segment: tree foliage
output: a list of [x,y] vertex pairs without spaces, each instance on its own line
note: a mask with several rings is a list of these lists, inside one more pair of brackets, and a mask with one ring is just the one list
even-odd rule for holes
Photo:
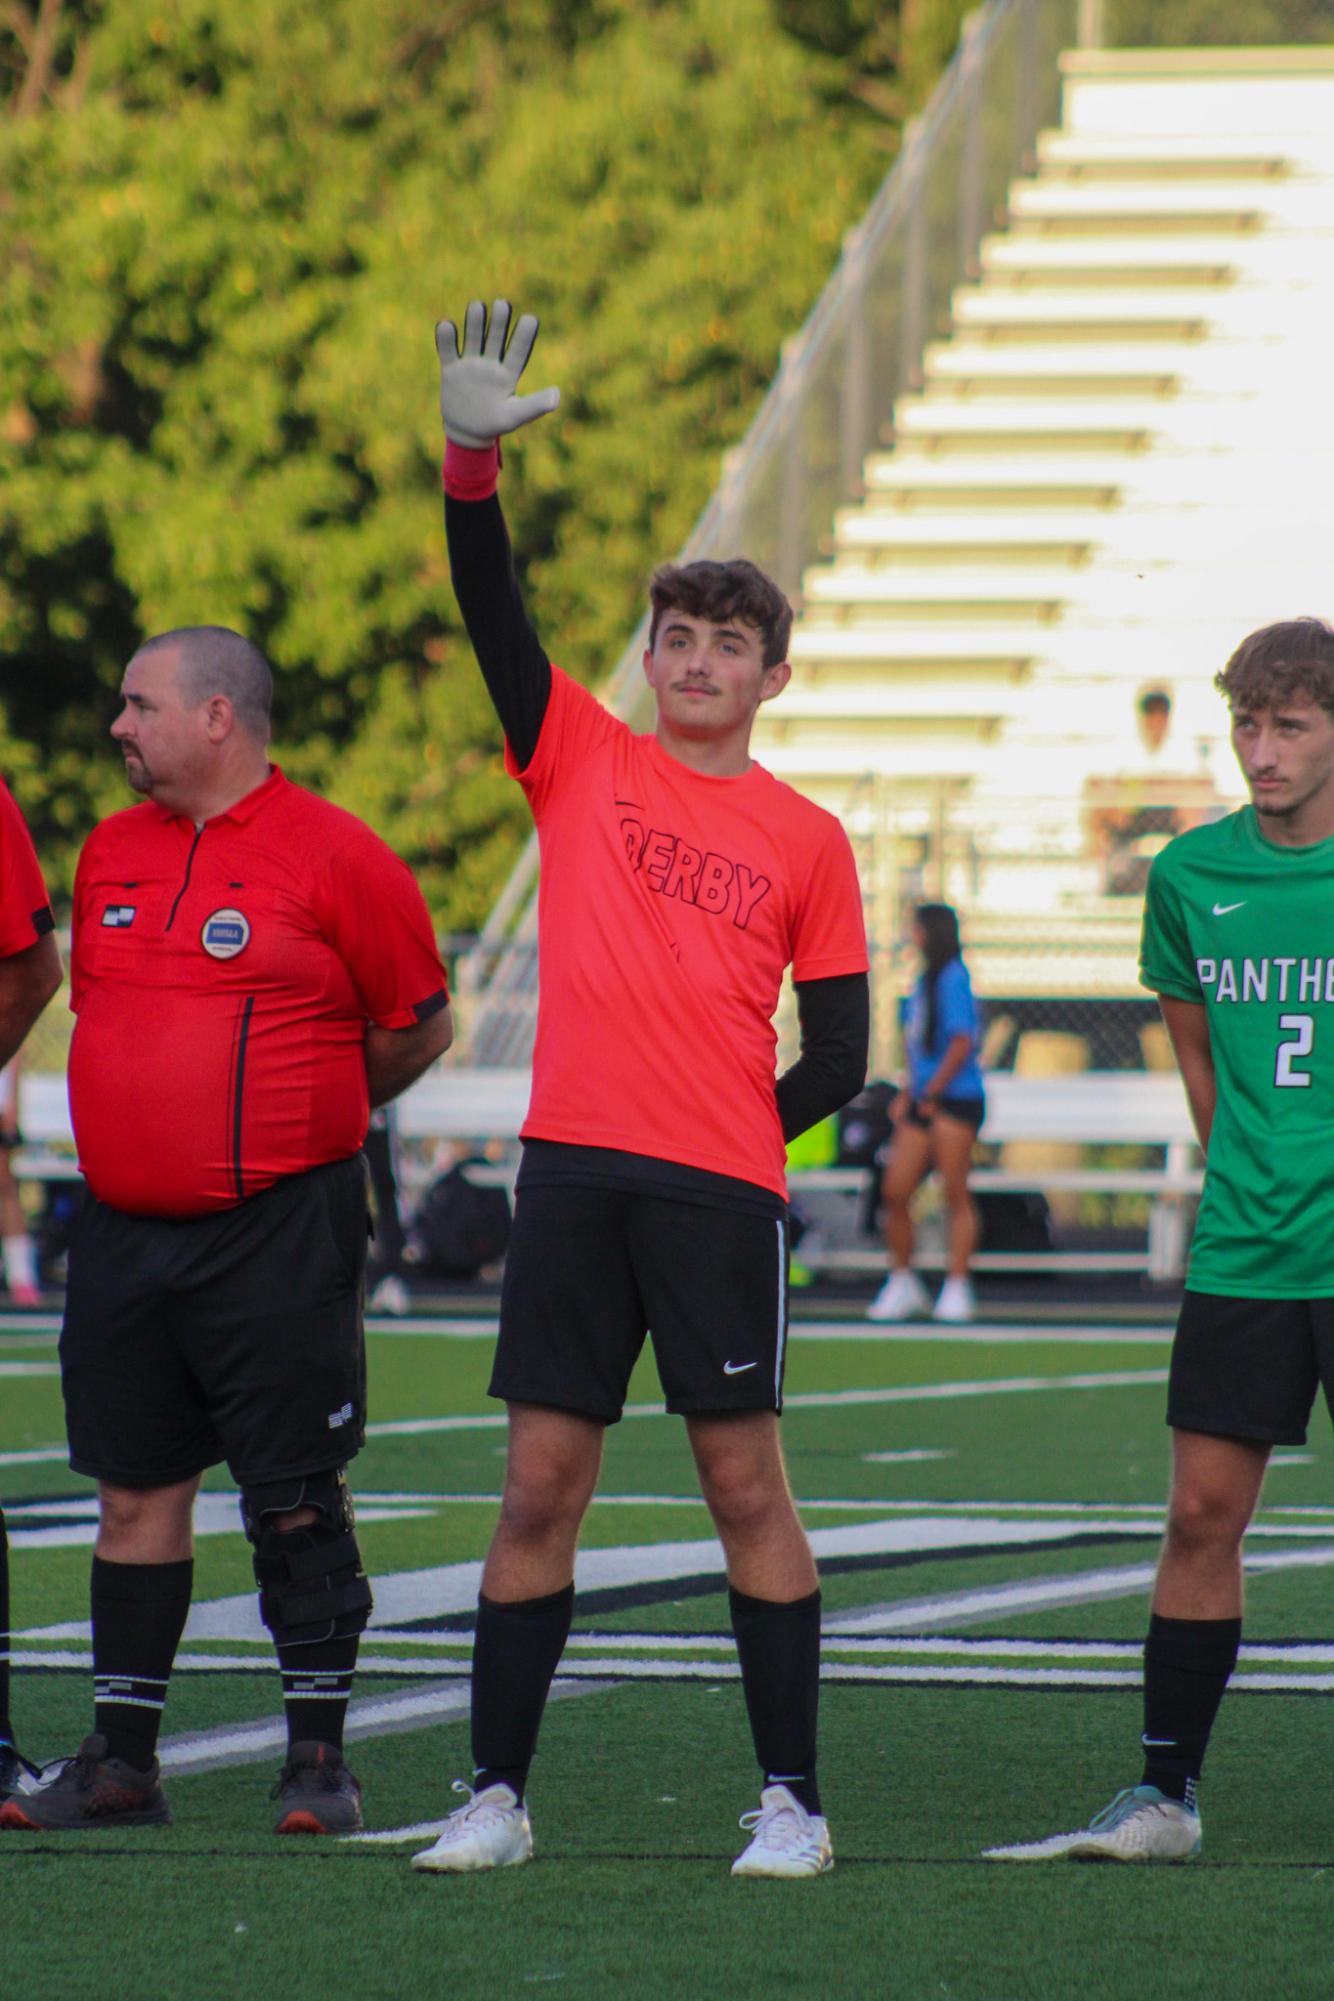
[[[10,0],[0,33],[0,748],[58,889],[67,887],[81,834],[126,795],[105,735],[123,662],[145,633],[198,621],[237,625],[266,648],[279,677],[279,756],[287,769],[367,816],[417,867],[442,926],[469,929],[482,919],[523,834],[523,810],[500,773],[499,742],[448,588],[439,503],[433,321],[478,294],[510,296],[544,321],[531,376],[562,387],[562,410],[512,447],[505,502],[540,627],[554,656],[588,680],[606,673],[635,621],[648,569],[680,543],[773,372],[781,339],[800,322],[885,166],[885,135],[862,86],[904,67],[880,31],[886,9],[836,0],[390,0]],[[950,0],[904,0],[905,24],[917,7],[943,48],[959,11]]]

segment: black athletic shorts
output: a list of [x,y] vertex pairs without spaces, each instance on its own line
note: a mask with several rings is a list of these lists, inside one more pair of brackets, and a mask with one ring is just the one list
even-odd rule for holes
[[89,1197],[74,1226],[60,1353],[72,1469],[132,1489],[176,1484],[225,1459],[238,1485],[261,1483],[342,1466],[364,1442],[365,1390],[362,1287],[367,1241],[366,1169],[361,1154],[283,1180],[235,1207],[196,1218],[171,1220],[130,1215]]
[[788,1225],[786,1217],[711,1206],[629,1190],[571,1185],[537,1185],[518,1188],[502,1289],[500,1333],[489,1393],[499,1398],[572,1410],[611,1424],[620,1418],[632,1369],[648,1333],[669,1411],[687,1413],[780,1408],[787,1324]]
[[1275,1445],[1304,1444],[1317,1388],[1323,1385],[1327,1404],[1334,1413],[1334,1299],[1294,1300],[1220,1296],[1185,1291],[1171,1357],[1167,1422],[1175,1428]]
[[932,1109],[971,1126],[974,1132],[979,1131],[985,1120],[986,1110],[985,1098],[979,1097],[946,1095],[935,1099],[934,1106],[922,1104],[919,1100],[913,1099],[906,1115],[907,1123],[920,1128],[930,1129]]

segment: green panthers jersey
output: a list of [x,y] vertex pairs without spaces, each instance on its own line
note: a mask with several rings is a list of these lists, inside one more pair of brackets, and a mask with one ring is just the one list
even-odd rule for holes
[[1141,978],[1157,994],[1205,1005],[1217,1085],[1217,1101],[1187,1282],[1194,1291],[1245,1297],[1307,1298],[1334,1296],[1334,839],[1294,849],[1265,841],[1250,806],[1220,821],[1183,833],[1156,856],[1149,875],[1141,947]]

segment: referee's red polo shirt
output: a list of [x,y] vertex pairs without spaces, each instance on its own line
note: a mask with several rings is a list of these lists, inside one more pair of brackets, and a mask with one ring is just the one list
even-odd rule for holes
[[363,1041],[368,1023],[395,1030],[425,1019],[448,1002],[446,979],[422,896],[407,866],[359,820],[288,781],[275,766],[265,784],[200,827],[147,801],[110,817],[87,839],[76,874],[71,946],[72,1005],[77,1015],[69,1066],[70,1102],[81,1167],[96,1197],[127,1212],[179,1218],[231,1207],[288,1175],[352,1155],[363,1141],[369,1116]]

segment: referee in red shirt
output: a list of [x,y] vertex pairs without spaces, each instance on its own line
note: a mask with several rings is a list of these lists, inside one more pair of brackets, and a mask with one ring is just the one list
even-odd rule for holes
[[[524,1791],[546,1696],[571,1624],[575,1544],[597,1481],[606,1426],[620,1418],[631,1370],[649,1330],[669,1410],[683,1416],[705,1499],[724,1549],[743,1689],[764,1785],[734,1875],[798,1878],[821,1874],[833,1860],[815,1772],[821,1602],[815,1565],[788,1488],[779,1437],[786,1330],[787,1230],[784,1143],[851,1099],[864,1083],[869,1008],[862,898],[851,848],[839,821],[753,762],[748,745],[757,708],[787,685],[791,607],[773,582],[747,560],[669,566],[655,574],[646,673],[657,707],[655,730],[639,736],[548,660],[521,602],[497,493],[498,438],[555,406],[555,391],[514,394],[537,327],[525,316],[506,348],[510,308],[498,301],[488,330],[483,306],[469,305],[460,356],[452,323],[438,328],[450,568],[470,638],[506,735],[507,767],[523,786],[541,838],[540,997],[533,1075],[491,1391],[509,1406],[509,1452],[503,1507],[483,1573],[471,1684],[475,1791],[413,1866],[454,1873],[524,1862],[532,1851]],[[797,995],[802,1055],[778,1078],[773,1018],[787,967]]]
[[192,1590],[192,1505],[203,1470],[225,1459],[237,1484],[261,1599],[281,1665],[289,1746],[279,1785],[278,1833],[342,1831],[360,1825],[359,1789],[340,1752],[359,1638],[372,1609],[344,1469],[365,1438],[365,1369],[360,1305],[368,1226],[363,1139],[370,1108],[402,1092],[451,1042],[447,985],[424,902],[408,868],[360,821],[291,783],[267,759],[272,675],[261,653],[235,632],[201,626],[150,639],[128,664],[113,732],[141,804],[108,818],[90,836],[77,867],[72,934],[71,1114],[89,1194],[71,1248],[61,1360],[72,1468],[99,1481],[100,1523],[92,1569],[95,1729],[51,1784],[0,1807],[0,1825],[48,1830],[169,1821],[155,1756],[157,1729]]
[[[60,984],[61,969],[51,909],[33,845],[22,816],[7,787],[0,780],[0,1070],[11,1061]],[[3,1514],[0,1510],[0,1802],[6,1798],[16,1785],[25,1764],[15,1747],[9,1699],[10,1633],[7,1539]]]

